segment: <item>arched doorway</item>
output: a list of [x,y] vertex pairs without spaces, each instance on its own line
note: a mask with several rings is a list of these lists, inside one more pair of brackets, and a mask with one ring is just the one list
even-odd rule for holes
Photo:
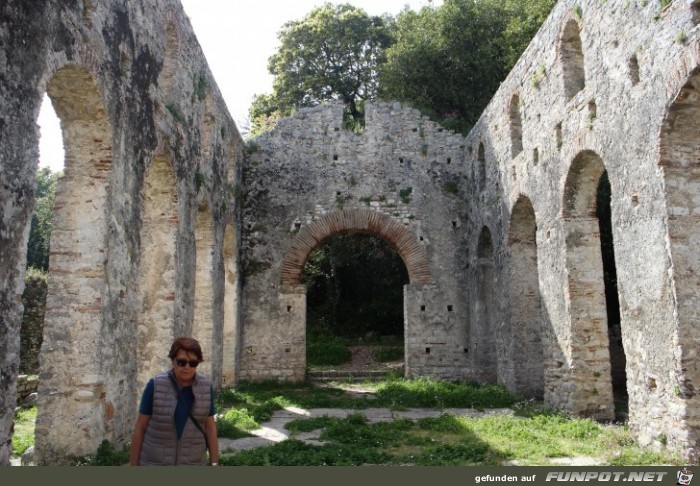
[[491,233],[488,227],[484,226],[480,235],[477,250],[477,290],[474,311],[474,331],[472,335],[475,365],[479,380],[486,383],[496,383],[498,379],[498,364],[495,339],[494,324],[494,251]]
[[[40,464],[57,460],[73,455],[79,456],[95,450],[110,428],[108,421],[114,416],[114,407],[106,400],[102,378],[102,358],[103,304],[105,289],[104,259],[106,252],[107,219],[106,210],[112,159],[111,129],[101,95],[91,74],[77,65],[70,65],[59,70],[48,83],[47,92],[61,121],[65,153],[64,175],[57,185],[51,242],[49,279],[43,341],[40,360],[39,409],[36,424],[36,461]],[[71,390],[67,393],[55,393],[56,390]]]
[[[289,321],[282,332],[289,343],[279,360],[287,363],[291,369],[291,376],[300,379],[306,374],[305,347],[306,314],[306,289],[302,282],[303,268],[313,250],[333,236],[351,233],[360,233],[372,235],[381,239],[399,255],[406,269],[410,285],[414,286],[429,285],[433,282],[424,248],[416,237],[408,228],[389,216],[379,212],[363,209],[351,209],[331,213],[305,227],[300,228],[284,258],[281,267],[282,294],[280,298],[281,304],[281,314]],[[406,359],[408,368],[411,344],[406,341]],[[410,329],[408,324],[404,324],[404,335],[408,336]],[[405,309],[409,307],[409,302],[404,302]],[[410,320],[405,315],[406,323]]]
[[677,383],[674,387],[675,399],[681,402],[675,407],[683,412],[688,432],[684,434],[683,441],[695,447],[700,439],[700,396],[697,391],[700,386],[700,361],[697,344],[700,340],[700,234],[700,146],[699,132],[700,128],[700,68],[696,68],[689,76],[684,86],[680,89],[668,110],[661,131],[659,164],[663,173],[668,223],[668,252],[672,264],[670,270],[674,296],[678,349],[675,353]]
[[[601,198],[601,180],[607,180],[606,170],[601,158],[593,151],[583,151],[572,161],[564,190],[563,211],[566,235],[566,263],[568,274],[569,309],[571,322],[571,359],[574,367],[573,379],[576,384],[576,412],[597,419],[613,419],[615,415],[613,392],[608,306],[617,304],[606,300],[606,266],[609,274],[614,272],[614,262],[608,258],[604,262],[601,241],[601,223],[599,219],[599,200],[609,208],[610,197]],[[612,245],[612,235],[608,234],[605,239]],[[619,308],[610,310],[619,316]]]
[[404,327],[403,288],[408,282],[408,274],[401,258],[382,238],[363,233],[348,233],[333,236],[322,243],[311,253],[304,267],[303,281],[307,289],[306,358],[309,369],[321,370],[330,366],[351,376],[366,376],[392,371],[402,371],[404,358]]
[[541,321],[541,301],[538,274],[538,261],[536,235],[537,229],[535,212],[531,202],[526,196],[520,196],[514,206],[511,214],[510,229],[508,237],[508,247],[510,259],[510,315],[511,337],[513,341],[513,358],[516,362],[515,366],[517,391],[527,397],[542,399],[544,395],[544,362]]

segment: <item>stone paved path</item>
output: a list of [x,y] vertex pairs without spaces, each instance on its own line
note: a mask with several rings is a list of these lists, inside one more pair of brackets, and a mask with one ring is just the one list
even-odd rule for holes
[[312,444],[319,445],[324,443],[319,439],[322,429],[303,433],[293,433],[285,429],[286,424],[297,419],[324,417],[345,418],[350,415],[359,413],[365,416],[369,423],[387,422],[399,419],[406,419],[415,420],[428,417],[438,417],[444,414],[450,414],[465,417],[480,417],[496,415],[513,415],[513,411],[509,409],[493,409],[482,411],[478,411],[474,409],[448,409],[440,410],[434,409],[414,408],[396,412],[386,408],[371,408],[362,410],[350,409],[332,409],[328,408],[304,409],[293,407],[288,407],[281,410],[275,411],[269,421],[262,424],[261,428],[252,431],[253,437],[234,439],[219,438],[219,448],[222,453],[251,449],[280,442],[287,439],[292,438]]
[[[219,449],[222,456],[232,452],[270,445],[292,438],[314,445],[323,445],[324,441],[320,440],[321,428],[310,432],[294,433],[285,429],[285,424],[297,419],[323,417],[345,418],[350,415],[359,413],[364,415],[370,423],[386,422],[398,419],[406,419],[415,420],[428,417],[438,417],[444,414],[451,414],[463,417],[482,417],[498,415],[505,416],[511,416],[515,413],[510,409],[491,409],[480,411],[473,409],[446,409],[442,410],[422,408],[414,408],[401,411],[394,411],[384,408],[371,408],[362,410],[352,409],[331,409],[327,408],[305,409],[293,407],[289,407],[274,412],[269,421],[264,423],[259,429],[252,431],[253,437],[234,439],[219,438]],[[591,466],[602,465],[603,461],[596,458],[579,456],[556,458],[551,461],[553,465],[568,466]],[[509,461],[503,465],[518,466],[518,461]]]

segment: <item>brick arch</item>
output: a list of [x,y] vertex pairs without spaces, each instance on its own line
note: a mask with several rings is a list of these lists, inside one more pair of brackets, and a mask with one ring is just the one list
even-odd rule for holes
[[387,215],[366,209],[350,209],[336,212],[329,214],[301,229],[284,258],[281,271],[281,285],[297,285],[301,283],[303,267],[310,253],[327,239],[335,235],[354,232],[367,233],[381,237],[393,248],[397,251],[406,266],[411,284],[431,284],[433,281],[424,248],[412,232],[396,220]]
[[[47,291],[39,387],[37,426],[49,432],[37,435],[35,446],[37,464],[47,463],[61,456],[84,455],[98,446],[110,424],[111,418],[96,412],[108,406],[102,376],[102,351],[106,321],[103,307],[107,292],[106,257],[108,253],[110,178],[112,171],[112,127],[97,79],[90,70],[80,65],[69,63],[56,71],[47,83],[47,92],[61,125],[65,154],[64,174],[57,184],[54,204],[49,263],[51,271]],[[58,417],[65,417],[66,412],[82,418],[84,427],[54,427]],[[84,393],[84,399],[76,400],[71,393],[54,393],[54,390],[79,389]]]

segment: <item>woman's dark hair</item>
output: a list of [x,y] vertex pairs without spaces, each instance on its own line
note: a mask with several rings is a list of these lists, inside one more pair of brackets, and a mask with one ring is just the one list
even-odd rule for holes
[[168,357],[171,359],[175,358],[179,350],[183,350],[189,353],[195,354],[197,358],[200,362],[203,361],[203,356],[200,344],[196,339],[190,337],[186,337],[178,337],[173,343],[169,352]]

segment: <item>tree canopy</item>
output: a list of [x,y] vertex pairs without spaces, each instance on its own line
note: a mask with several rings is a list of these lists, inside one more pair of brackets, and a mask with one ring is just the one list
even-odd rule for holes
[[347,4],[334,6],[328,3],[314,9],[302,19],[288,22],[279,33],[280,48],[269,60],[268,70],[274,77],[272,94],[256,95],[249,112],[254,134],[270,129],[280,116],[289,116],[294,109],[313,106],[329,101],[342,101],[350,121],[362,120],[364,101],[378,98],[408,102],[447,127],[467,134],[550,12],[557,0],[446,0],[440,7],[425,7],[417,12],[407,8],[395,18],[370,16],[363,10]]
[[400,256],[379,237],[366,234],[346,234],[333,236],[311,253],[305,265],[302,280],[307,285],[308,335],[326,334],[341,335],[345,337],[361,337],[371,331],[380,335],[403,336],[403,286],[409,282],[407,270]]
[[278,35],[281,47],[268,61],[268,70],[274,77],[272,95],[257,95],[249,112],[255,128],[259,129],[270,118],[289,115],[293,109],[318,105],[325,101],[339,101],[344,104],[349,115],[355,120],[362,119],[362,103],[377,96],[379,67],[384,61],[384,51],[391,43],[390,19],[376,16],[370,16],[363,10],[349,4],[335,5],[327,3],[314,9],[302,19],[286,23]]
[[35,207],[32,217],[27,252],[27,268],[31,268],[40,269],[44,271],[48,271],[51,230],[57,180],[61,177],[61,172],[52,173],[50,168],[46,167],[39,170],[37,174],[37,187],[35,199]]
[[435,8],[426,7],[417,12],[406,9],[396,19],[394,35],[397,41],[386,51],[387,61],[382,68],[381,83],[382,98],[409,102],[448,127],[466,133],[473,125],[549,13],[557,0],[446,0],[442,6]]

